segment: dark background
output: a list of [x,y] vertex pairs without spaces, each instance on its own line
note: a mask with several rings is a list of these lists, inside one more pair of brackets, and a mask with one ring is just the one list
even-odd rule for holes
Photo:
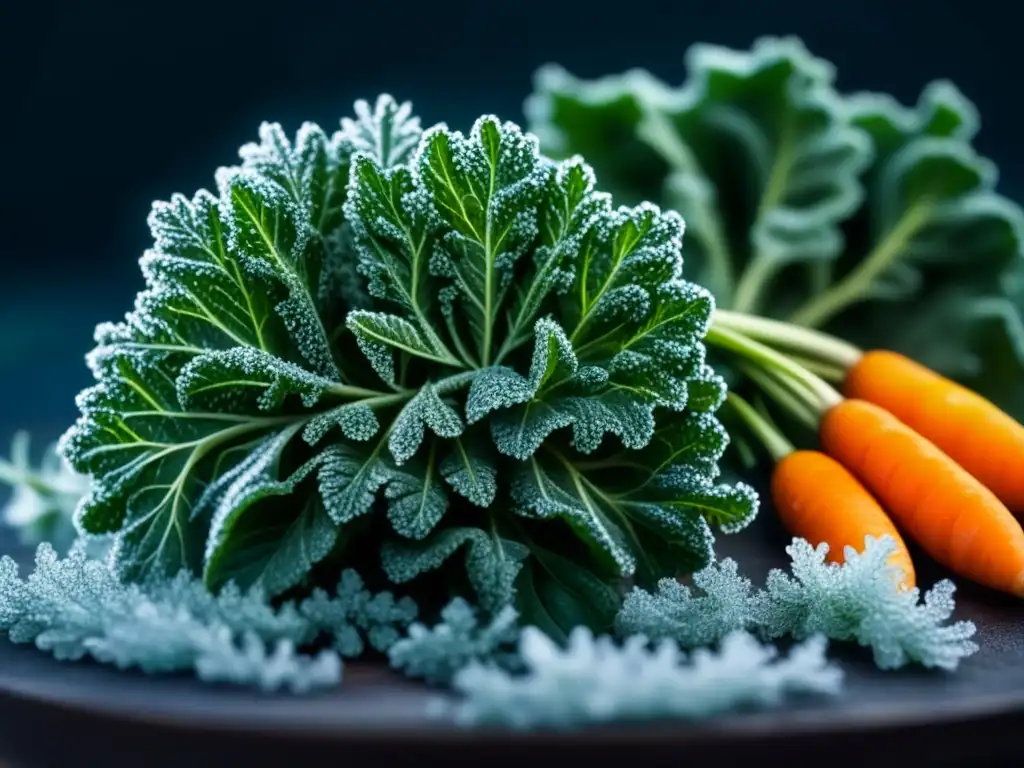
[[0,146],[3,156],[0,214],[0,453],[14,428],[32,427],[43,441],[56,437],[76,414],[72,396],[90,379],[82,361],[96,321],[120,319],[142,282],[136,261],[150,242],[145,222],[151,200],[212,185],[215,168],[235,162],[237,147],[255,138],[260,120],[280,121],[290,133],[308,119],[332,131],[357,97],[372,99],[382,90],[412,101],[426,125],[442,120],[464,129],[483,111],[519,121],[535,68],[555,60],[581,76],[596,76],[642,65],[673,83],[683,80],[682,53],[695,40],[746,48],[760,34],[797,34],[813,52],[836,63],[841,88],[884,90],[910,104],[929,79],[950,78],[975,100],[985,120],[979,148],[1001,164],[1005,192],[1024,187],[1024,156],[1017,119],[1019,100],[1020,13],[1004,0],[877,0],[850,2],[684,0],[609,2],[510,0],[487,2],[347,2],[178,0],[174,2],[0,0]]
[[761,34],[798,34],[813,52],[837,65],[842,90],[879,89],[911,104],[928,80],[948,77],[976,102],[984,121],[978,148],[1000,164],[1004,193],[1024,200],[1024,142],[1020,141],[1021,13],[1005,0],[873,0],[869,2],[696,0],[603,2],[492,0],[488,2],[344,2],[179,0],[175,2],[0,0],[0,456],[15,428],[29,428],[41,442],[55,439],[75,417],[74,394],[90,381],[83,360],[96,322],[121,318],[142,283],[136,260],[150,243],[145,221],[152,200],[213,185],[214,169],[235,162],[237,147],[255,138],[261,120],[280,121],[290,134],[306,119],[332,131],[356,98],[373,99],[381,90],[412,102],[426,125],[442,120],[464,129],[484,111],[519,121],[535,68],[554,60],[580,76],[593,77],[641,65],[675,84],[683,79],[682,53],[696,40],[746,48]]

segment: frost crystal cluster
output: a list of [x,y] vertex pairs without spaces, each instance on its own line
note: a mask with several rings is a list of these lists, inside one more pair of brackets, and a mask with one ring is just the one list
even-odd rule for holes
[[688,659],[675,642],[665,639],[652,651],[645,636],[633,636],[620,646],[607,637],[595,637],[587,628],[579,627],[571,633],[567,647],[563,649],[534,627],[523,630],[519,649],[527,673],[514,676],[495,666],[473,662],[456,675],[452,684],[465,698],[453,706],[441,701],[437,713],[451,712],[459,723],[470,725],[498,723],[517,728],[568,728],[603,722],[670,718],[699,719],[739,708],[775,705],[788,694],[836,694],[841,687],[842,672],[825,659],[826,642],[818,635],[793,648],[788,658],[777,660],[774,648],[763,645],[746,632],[738,631],[726,635],[717,654],[705,648],[693,652]]
[[609,629],[618,608],[624,578],[645,586],[711,562],[714,529],[737,532],[755,515],[758,500],[749,486],[719,483],[717,465],[728,438],[715,416],[725,384],[707,365],[702,341],[714,304],[709,292],[682,279],[682,218],[648,204],[616,209],[581,158],[554,162],[540,155],[536,139],[513,124],[483,116],[466,135],[439,125],[424,131],[408,106],[384,96],[373,106],[361,102],[333,136],[308,123],[291,140],[278,125],[262,125],[259,142],[242,148],[240,165],[216,172],[216,190],[155,204],[149,220],[155,243],[141,260],[147,286],[123,321],[99,326],[89,362],[97,383],[79,396],[81,418],[62,440],[63,456],[94,481],[75,518],[83,534],[114,536],[110,560],[117,577],[130,584],[190,572],[215,591],[230,582],[275,598],[336,584],[341,564],[361,563],[360,573],[402,586],[421,605],[458,593],[493,616],[512,604],[523,621],[559,638],[578,625]]
[[[82,541],[62,560],[47,542],[38,547],[34,572],[23,580],[14,561],[7,556],[0,560],[0,627],[14,643],[32,643],[63,661],[87,657],[122,668],[137,667],[149,673],[194,670],[202,680],[256,686],[270,691],[286,687],[297,692],[337,684],[341,676],[341,657],[358,655],[363,649],[363,635],[381,651],[416,617],[416,607],[407,600],[395,601],[389,593],[370,594],[354,571],[344,571],[333,597],[320,590],[298,605],[290,601],[272,608],[259,587],[244,592],[231,583],[214,596],[201,582],[183,570],[175,577],[142,585],[122,583],[102,562],[88,557]],[[309,655],[295,652],[325,635],[336,638],[336,649]]]
[[734,630],[754,630],[767,640],[788,636],[799,640],[820,634],[837,641],[853,641],[872,650],[876,665],[883,669],[899,668],[911,663],[950,670],[956,668],[961,660],[979,649],[971,639],[977,629],[971,621],[947,623],[954,611],[953,582],[942,580],[921,598],[919,589],[899,590],[895,573],[888,560],[897,547],[890,537],[879,539],[867,536],[863,553],[847,546],[843,565],[826,562],[828,544],[812,547],[806,540],[797,539],[786,549],[792,560],[792,574],[773,569],[763,590],[755,591],[750,581],[739,575],[736,563],[728,558],[694,575],[693,581],[698,593],[672,579],[663,579],[655,593],[635,588],[625,599],[615,625],[623,635],[643,634],[654,639],[669,638],[687,647],[710,644]]

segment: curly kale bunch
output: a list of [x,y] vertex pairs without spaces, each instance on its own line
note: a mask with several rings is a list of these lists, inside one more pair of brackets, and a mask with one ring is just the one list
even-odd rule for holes
[[217,190],[155,204],[150,219],[155,245],[140,261],[148,284],[122,323],[100,325],[89,361],[97,383],[78,398],[82,416],[62,440],[62,454],[94,483],[75,520],[84,535],[114,535],[111,560],[119,578],[136,583],[191,570],[213,590],[227,583],[288,597],[336,581],[343,564],[372,562],[383,577],[427,605],[462,594],[492,615],[512,603],[524,622],[563,639],[572,627],[611,628],[626,581],[653,587],[659,578],[700,569],[712,561],[713,526],[727,533],[741,529],[756,513],[757,497],[749,486],[719,484],[717,464],[729,439],[714,415],[723,400],[725,384],[707,365],[702,341],[714,305],[710,292],[682,279],[682,218],[651,205],[616,209],[581,158],[550,161],[518,126],[483,116],[466,136],[441,124],[424,132],[408,106],[383,95],[373,107],[362,101],[333,137],[306,123],[291,142],[278,125],[263,125],[259,142],[241,149],[242,164],[217,172]]

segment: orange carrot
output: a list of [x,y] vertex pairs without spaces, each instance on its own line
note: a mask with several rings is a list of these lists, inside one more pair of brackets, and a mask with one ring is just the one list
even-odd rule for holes
[[827,410],[821,420],[820,437],[824,450],[851,471],[885,507],[902,530],[936,560],[958,574],[991,588],[1024,597],[1024,531],[1005,505],[992,492],[942,450],[884,408],[860,399],[847,399]]
[[858,553],[864,550],[866,536],[891,536],[898,548],[887,561],[898,570],[897,578],[900,586],[910,590],[916,583],[915,570],[908,551],[898,531],[883,509],[859,481],[835,460],[818,451],[798,450],[780,433],[767,414],[759,412],[735,392],[729,391],[726,401],[761,442],[776,462],[771,481],[771,493],[776,511],[782,523],[791,534],[805,539],[813,545],[828,543],[827,560],[842,564],[845,560],[845,546],[852,546]]
[[844,395],[868,401],[887,410],[936,445],[993,492],[1012,512],[1024,514],[1024,426],[986,399],[900,354],[887,351],[866,352],[848,371],[844,383]]
[[788,531],[807,540],[813,545],[823,542],[829,544],[828,561],[844,563],[844,548],[848,545],[859,551],[863,550],[867,534],[877,538],[888,534],[895,542],[898,549],[889,557],[889,564],[901,570],[900,585],[907,590],[916,585],[915,570],[908,550],[896,527],[874,497],[837,461],[818,451],[801,450],[790,453],[778,462],[772,475],[771,492],[777,514]]

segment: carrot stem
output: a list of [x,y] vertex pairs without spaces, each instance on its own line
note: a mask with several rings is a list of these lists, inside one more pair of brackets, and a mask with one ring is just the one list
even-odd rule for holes
[[752,366],[742,366],[742,371],[765,393],[809,429],[816,432],[819,426],[820,416],[814,411],[814,406],[807,404],[809,400],[813,401],[807,390],[797,383],[786,379]]
[[762,443],[775,462],[794,452],[796,448],[776,428],[742,397],[733,392],[728,392],[726,401],[747,427]]
[[810,395],[810,403],[817,414],[822,414],[842,401],[842,396],[826,382],[795,362],[785,355],[738,332],[712,324],[704,338],[707,342],[728,350],[747,360],[751,364],[779,373],[803,385]]
[[855,364],[863,354],[857,347],[831,335],[790,323],[739,312],[716,309],[713,315],[713,324],[723,327],[772,346],[781,347],[839,367],[844,370]]
[[849,369],[840,367],[826,362],[795,354],[790,353],[788,356],[796,363],[816,375],[829,382],[840,383],[844,381],[847,375]]

